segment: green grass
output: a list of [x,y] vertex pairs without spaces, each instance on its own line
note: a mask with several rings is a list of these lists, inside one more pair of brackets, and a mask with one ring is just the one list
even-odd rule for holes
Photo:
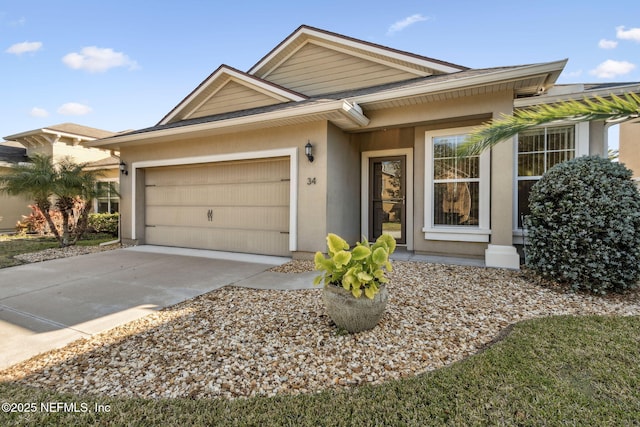
[[[0,268],[4,268],[22,264],[22,262],[13,257],[20,254],[40,251],[46,249],[59,247],[57,240],[52,237],[28,236],[20,236],[0,235]],[[87,234],[85,238],[77,243],[80,246],[91,246],[98,245],[103,242],[114,240],[114,237],[106,234]]]
[[[352,426],[507,425],[530,426],[550,425],[587,426],[640,426],[640,317],[576,317],[564,316],[538,319],[517,324],[506,338],[483,352],[446,368],[419,376],[374,386],[362,386],[349,391],[325,391],[317,394],[234,400],[151,400],[70,395],[32,389],[14,384],[0,384],[0,402],[63,402],[89,405],[88,413],[0,413],[0,425],[164,425],[173,426],[196,425],[245,426]],[[108,405],[110,412],[93,413],[94,404]]]

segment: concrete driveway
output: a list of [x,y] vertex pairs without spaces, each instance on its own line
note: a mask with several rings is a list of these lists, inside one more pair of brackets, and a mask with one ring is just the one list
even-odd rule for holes
[[0,370],[45,351],[63,346],[79,338],[87,337],[141,317],[152,312],[227,285],[267,288],[282,286],[286,288],[307,288],[311,281],[306,277],[288,279],[290,283],[280,283],[284,275],[264,271],[273,266],[288,262],[288,258],[271,257],[147,246],[139,246],[68,258],[23,265],[0,270]]

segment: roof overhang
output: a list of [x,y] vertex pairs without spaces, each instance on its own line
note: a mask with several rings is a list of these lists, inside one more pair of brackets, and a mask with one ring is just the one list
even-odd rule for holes
[[152,128],[148,131],[142,130],[137,132],[94,141],[85,145],[93,147],[119,149],[124,145],[131,146],[169,141],[186,134],[191,138],[242,131],[307,123],[322,120],[327,120],[344,130],[352,130],[366,126],[370,121],[356,104],[343,100],[319,100],[318,102],[302,105],[297,105],[274,111],[216,121],[207,121],[199,123],[176,126],[169,126],[162,128]]
[[412,105],[431,102],[439,100],[502,91],[512,91],[515,96],[529,96],[544,92],[554,84],[567,62],[567,59],[553,62],[520,66],[477,75],[472,74],[466,77],[457,77],[452,74],[453,78],[434,82],[427,79],[423,83],[381,91],[369,94],[356,96],[349,98],[360,105],[366,110],[372,110]]
[[549,104],[557,102],[576,100],[582,100],[586,98],[593,98],[597,97],[606,98],[612,95],[618,96],[622,96],[627,93],[633,93],[640,94],[640,83],[635,83],[626,84],[596,89],[584,89],[584,85],[572,85],[575,90],[570,89],[564,93],[549,93],[533,97],[514,100],[514,108],[524,108],[544,104]]
[[55,144],[53,143],[61,142],[72,146],[76,146],[82,143],[96,140],[97,138],[90,137],[54,130],[47,128],[41,128],[20,133],[3,137],[7,140],[16,141],[28,148]]

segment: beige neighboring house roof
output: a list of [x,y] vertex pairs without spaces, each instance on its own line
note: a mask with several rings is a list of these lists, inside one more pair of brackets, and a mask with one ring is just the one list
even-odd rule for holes
[[28,148],[32,146],[39,146],[46,143],[50,144],[61,142],[69,145],[76,146],[81,143],[91,141],[116,135],[116,133],[112,132],[71,123],[64,123],[27,131],[3,137],[6,140],[16,141]]
[[112,155],[111,156],[92,162],[87,163],[84,169],[89,170],[95,170],[110,169],[119,168],[120,158],[116,156]]

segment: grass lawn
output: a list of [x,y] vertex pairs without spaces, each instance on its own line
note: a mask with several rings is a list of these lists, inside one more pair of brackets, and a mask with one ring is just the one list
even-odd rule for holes
[[[28,236],[0,235],[0,268],[4,268],[22,264],[22,262],[12,257],[21,254],[35,252],[46,249],[59,247],[57,240],[52,237]],[[87,234],[84,239],[78,242],[78,246],[89,246],[98,245],[103,242],[114,240],[113,236],[106,234]]]
[[[640,424],[640,317],[563,316],[538,319],[517,324],[506,338],[481,353],[441,370],[376,386],[362,386],[349,391],[327,391],[311,395],[286,396],[234,400],[150,400],[62,394],[28,388],[13,384],[0,384],[0,402],[37,404],[34,413],[0,413],[0,425],[172,425],[268,426],[275,425],[298,426],[336,426],[525,425],[632,426]],[[45,413],[40,406],[52,402],[74,404],[79,412]],[[96,403],[110,412],[94,412]],[[84,404],[88,412],[81,412]]]

